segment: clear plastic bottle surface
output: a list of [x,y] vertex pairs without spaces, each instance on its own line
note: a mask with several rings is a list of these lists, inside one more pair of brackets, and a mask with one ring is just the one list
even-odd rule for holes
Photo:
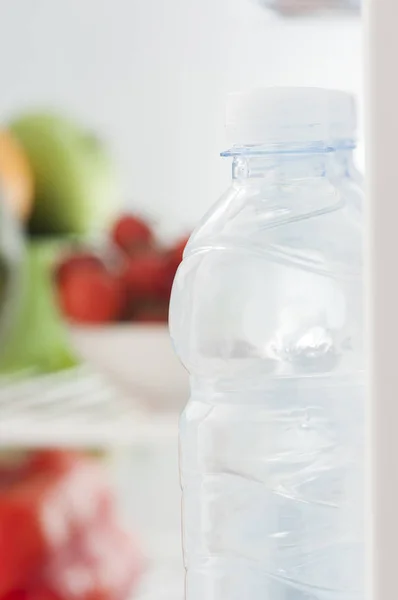
[[176,350],[191,376],[191,397],[180,421],[180,462],[183,493],[183,531],[187,600],[363,600],[363,531],[362,454],[364,397],[363,374],[362,270],[362,202],[361,179],[352,163],[355,141],[355,108],[351,97],[341,92],[307,88],[274,88],[230,96],[227,113],[227,128],[233,147],[223,155],[233,157],[232,185],[199,225],[190,240],[174,284],[170,314],[171,334]]

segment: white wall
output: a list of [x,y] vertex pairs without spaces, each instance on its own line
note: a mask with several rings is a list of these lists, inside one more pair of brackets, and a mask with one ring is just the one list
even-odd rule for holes
[[26,107],[41,106],[61,107],[97,128],[111,143],[125,180],[126,200],[130,205],[153,215],[165,230],[180,230],[191,225],[218,196],[228,179],[229,167],[218,158],[219,151],[225,147],[223,128],[224,99],[226,91],[273,84],[332,86],[359,92],[361,88],[360,26],[357,20],[311,21],[283,21],[263,10],[252,0],[14,0],[2,4],[0,11],[0,71],[1,77],[0,116],[4,118]]

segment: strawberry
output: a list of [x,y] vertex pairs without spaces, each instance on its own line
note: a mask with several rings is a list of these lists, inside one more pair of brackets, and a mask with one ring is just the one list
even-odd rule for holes
[[40,450],[32,455],[27,471],[19,472],[18,479],[0,492],[0,595],[3,600],[106,600],[120,600],[128,597],[135,588],[145,566],[143,557],[134,541],[119,525],[113,497],[105,474],[96,461],[79,452],[56,450]]
[[171,249],[170,254],[170,258],[176,266],[177,269],[179,265],[182,262],[183,258],[183,254],[189,240],[189,236],[178,241],[178,243]]
[[53,449],[49,448],[44,450],[37,450],[29,454],[25,462],[25,470],[30,474],[47,472],[46,473],[62,474],[74,468],[75,466],[88,460],[83,452],[79,452],[74,450]]
[[14,589],[2,596],[3,600],[30,600],[30,596],[29,592],[26,588],[25,590],[26,584],[23,584],[25,585],[21,588]]
[[123,215],[115,224],[111,234],[114,242],[121,250],[131,255],[135,254],[147,249],[152,246],[154,241],[153,234],[149,226],[140,218],[129,215]]
[[142,554],[132,538],[122,530],[116,521],[108,522],[99,521],[94,525],[76,532],[70,542],[51,555],[32,587],[29,595],[28,600],[101,600],[123,600],[131,596],[140,580],[146,565]]
[[125,299],[125,295],[122,283],[115,277],[105,271],[97,271],[90,268],[86,268],[71,272],[64,282],[60,286],[59,292],[61,307],[65,315],[74,321],[84,323],[107,323],[117,320],[121,314],[124,307]]
[[65,282],[69,275],[77,270],[84,269],[90,269],[94,271],[104,271],[106,270],[105,266],[98,256],[95,255],[88,252],[82,252],[74,254],[68,256],[61,262],[56,271],[56,278],[58,283],[61,284]]
[[162,280],[163,290],[163,297],[169,299],[171,294],[172,286],[177,270],[183,258],[183,253],[189,238],[184,238],[168,251],[165,255],[163,274]]
[[44,585],[39,585],[35,584],[32,588],[25,592],[25,596],[18,598],[6,599],[9,600],[64,600],[64,596],[55,592]]
[[128,262],[122,277],[125,284],[130,301],[136,302],[144,300],[158,298],[162,293],[162,285],[164,269],[164,259],[162,255],[154,252],[150,252],[133,258]]

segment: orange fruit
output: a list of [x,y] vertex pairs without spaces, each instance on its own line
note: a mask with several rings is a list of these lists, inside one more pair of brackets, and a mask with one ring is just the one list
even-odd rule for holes
[[32,207],[34,195],[34,179],[32,170],[28,159],[23,148],[13,135],[5,129],[0,129],[0,199],[5,201],[16,216],[25,221],[29,217]]

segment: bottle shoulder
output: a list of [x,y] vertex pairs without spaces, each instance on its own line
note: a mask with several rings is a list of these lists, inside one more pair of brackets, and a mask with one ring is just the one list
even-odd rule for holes
[[260,181],[248,184],[234,182],[214,207],[210,210],[194,232],[187,249],[187,255],[206,249],[218,248],[263,254],[277,261],[290,261],[321,272],[345,275],[360,274],[362,268],[363,196],[360,182],[348,177],[337,182],[324,178],[305,180],[291,184],[270,185]]
[[176,351],[192,375],[236,386],[238,381],[262,382],[269,377],[359,372],[363,366],[362,265],[362,202],[360,188],[350,180],[338,183],[323,181],[316,186],[304,181],[292,189],[287,186],[232,186],[197,228],[189,243],[174,284],[170,308],[170,328]]

